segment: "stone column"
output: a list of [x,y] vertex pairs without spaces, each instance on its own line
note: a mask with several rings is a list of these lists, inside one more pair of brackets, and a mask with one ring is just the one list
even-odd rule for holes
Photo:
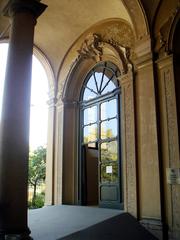
[[4,9],[4,15],[10,17],[11,21],[11,30],[10,37],[8,58],[6,74],[4,91],[2,115],[0,134],[0,229],[1,239],[5,238],[12,239],[30,239],[28,235],[30,232],[27,225],[27,199],[28,177],[28,165],[29,143],[29,123],[30,101],[31,77],[32,56],[33,44],[34,29],[37,17],[45,10],[46,6],[38,1],[32,0],[9,0]]

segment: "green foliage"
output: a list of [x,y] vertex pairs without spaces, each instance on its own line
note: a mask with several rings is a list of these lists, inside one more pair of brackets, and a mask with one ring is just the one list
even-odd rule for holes
[[34,207],[36,203],[36,201],[38,201],[37,205],[41,205],[39,199],[37,200],[36,192],[37,188],[37,186],[40,186],[45,181],[46,163],[46,148],[42,147],[38,147],[38,148],[31,153],[30,152],[29,159],[29,174],[28,179],[29,187],[30,185],[33,189],[33,193],[32,204]]
[[37,186],[42,183],[45,179],[46,160],[46,149],[42,147],[38,147],[36,150],[31,153],[30,152],[29,159],[29,176],[28,181],[29,179],[29,184],[32,186],[36,185]]
[[28,207],[29,209],[33,209],[40,208],[44,206],[44,194],[37,194],[35,200],[34,198],[34,202],[29,201],[28,203]]

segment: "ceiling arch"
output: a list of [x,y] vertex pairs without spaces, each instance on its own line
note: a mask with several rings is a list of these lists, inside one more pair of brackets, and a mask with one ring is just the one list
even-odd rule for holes
[[[70,0],[42,0],[41,2],[49,6],[44,13],[38,19],[36,27],[34,40],[35,44],[48,58],[51,63],[54,72],[56,77],[57,77],[59,66],[67,52],[70,47],[86,30],[95,24],[106,19],[119,18],[123,19],[129,23],[135,31],[135,35],[136,39],[140,39],[148,33],[148,29],[145,14],[140,0],[88,0],[76,0],[78,1]],[[3,32],[9,23],[8,18],[1,16],[0,19],[0,34]],[[4,4],[7,0],[2,0],[0,3],[0,7]],[[8,38],[8,32],[6,32],[7,36]]]
[[78,54],[81,50],[83,45],[92,38],[91,36],[95,35],[99,36],[102,42],[110,44],[112,46],[118,51],[119,46],[123,47],[126,49],[132,49],[134,48],[135,40],[135,35],[133,30],[131,26],[128,22],[123,19],[120,19],[117,18],[113,19],[108,19],[100,22],[92,26],[83,33],[73,44],[69,49],[66,54],[60,66],[59,72],[58,75],[58,89],[62,89],[70,72],[71,72],[79,58],[80,55]]
[[122,0],[122,1],[128,12],[130,16],[132,22],[135,29],[136,35],[137,40],[141,40],[142,39],[148,35],[149,35],[149,27],[145,11],[140,0]]

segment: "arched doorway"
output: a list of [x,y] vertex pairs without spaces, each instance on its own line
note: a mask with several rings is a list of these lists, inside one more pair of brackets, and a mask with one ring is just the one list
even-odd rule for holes
[[[136,171],[135,140],[134,104],[133,73],[132,65],[127,58],[127,49],[118,44],[118,46],[108,42],[96,34],[89,34],[82,44],[79,56],[73,65],[65,83],[63,93],[59,99],[57,112],[58,118],[58,123],[56,127],[64,135],[58,136],[63,145],[59,144],[57,163],[59,170],[63,172],[61,184],[59,188],[62,192],[62,203],[67,204],[83,204],[87,206],[87,200],[91,200],[88,204],[94,204],[104,207],[119,208],[123,208],[136,216],[137,212]],[[97,110],[96,120],[98,137],[92,141],[83,142],[84,137],[82,133],[82,128],[91,129],[94,119],[85,125],[83,121],[85,113],[88,117],[88,108],[92,109],[94,106]],[[108,138],[105,133],[101,140],[101,128],[112,121],[117,121],[116,137]],[[88,161],[83,161],[83,157],[87,158],[87,150],[94,160],[96,168],[96,180],[90,173],[87,178],[85,163]],[[117,153],[117,159],[113,163],[112,159],[106,159],[106,164],[101,163],[101,153],[105,148],[108,153],[113,149],[111,142],[118,145],[116,149]],[[107,108],[108,103],[114,106],[117,105],[117,112],[103,119],[100,115],[101,107]],[[87,190],[88,181],[85,180],[90,176],[90,182],[94,181],[94,187],[90,184],[89,192],[91,188],[95,189],[94,199],[87,199]],[[99,86],[95,81],[91,83],[87,81],[94,78],[95,70],[97,79],[99,74]],[[88,99],[88,87],[93,95],[93,91],[95,91],[94,99]],[[107,182],[111,177],[113,172],[116,173],[114,177],[115,183]],[[100,171],[104,172],[103,183],[100,182],[101,176]],[[104,86],[109,84],[114,87],[108,87],[106,91]],[[113,169],[113,165],[117,160],[116,169]],[[105,77],[104,81],[101,80],[103,75]],[[88,139],[85,132],[85,139]],[[115,75],[115,79],[110,78]],[[115,103],[112,104],[110,100]],[[91,84],[94,85],[93,89]],[[110,130],[107,131],[111,134]]]
[[87,75],[84,82],[81,93],[80,106],[80,181],[81,201],[82,205],[98,205],[102,207],[117,208],[122,208],[122,184],[121,161],[120,126],[120,88],[118,79],[121,74],[117,66],[110,62],[105,61],[97,64],[93,67]]

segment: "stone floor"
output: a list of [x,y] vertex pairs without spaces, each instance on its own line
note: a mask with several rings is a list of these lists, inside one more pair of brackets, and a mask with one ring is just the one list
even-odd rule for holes
[[49,206],[39,209],[33,210],[29,210],[28,216],[29,226],[31,230],[31,235],[34,240],[55,240],[69,235],[76,232],[87,228],[108,219],[118,215],[123,212],[119,210],[110,209],[106,209],[94,207],[73,206],[69,205],[59,205],[57,206]]

